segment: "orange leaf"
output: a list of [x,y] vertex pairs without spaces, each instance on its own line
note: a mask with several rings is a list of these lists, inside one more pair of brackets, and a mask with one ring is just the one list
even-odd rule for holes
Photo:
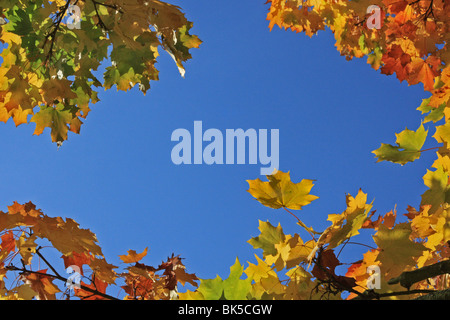
[[45,275],[47,269],[38,271],[38,272],[43,274],[38,274],[34,273],[24,276],[32,289],[37,292],[40,300],[56,300],[55,294],[61,291],[59,289],[55,284],[52,283],[53,278]]
[[[105,300],[105,298],[100,295],[96,295],[95,293],[88,291],[82,288],[81,289],[75,288],[74,291],[75,291],[75,295],[83,300]],[[96,291],[100,293],[106,293],[106,289],[108,285],[107,283],[102,281],[96,277],[95,278],[93,282],[94,283],[88,284],[81,282],[82,287],[83,286],[89,288]]]
[[5,250],[8,252],[12,252],[14,251],[16,246],[14,236],[11,230],[1,236],[1,241],[2,239],[1,246],[0,244],[1,249]]
[[439,72],[436,70],[438,65],[440,64],[440,59],[436,58],[429,57],[426,61],[420,58],[415,58],[411,63],[409,67],[410,71],[408,76],[409,78],[408,83],[412,85],[422,82],[425,90],[432,91],[434,86],[434,78],[439,75]]
[[123,262],[128,263],[135,263],[139,261],[144,257],[147,255],[148,248],[144,248],[146,249],[141,253],[139,254],[135,252],[137,251],[132,250],[128,250],[128,254],[126,255],[119,255],[119,257]]

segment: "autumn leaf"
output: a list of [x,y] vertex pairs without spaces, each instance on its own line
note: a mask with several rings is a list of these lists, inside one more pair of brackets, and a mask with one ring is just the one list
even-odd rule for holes
[[440,60],[434,56],[428,57],[426,61],[420,58],[413,59],[410,65],[409,79],[409,83],[413,85],[419,83],[419,82],[423,83],[425,90],[432,91],[434,86],[434,80],[439,74],[438,67],[440,64]]
[[32,290],[36,292],[40,300],[56,300],[56,293],[60,292],[60,290],[53,282],[53,278],[45,275],[47,269],[43,270],[40,270],[35,273],[31,273],[25,276],[27,282],[29,282]]
[[80,254],[76,252],[69,253],[71,254],[61,256],[64,262],[65,268],[67,268],[71,266],[77,266],[79,269],[80,274],[83,275],[83,265],[89,265],[93,259],[93,257],[85,253],[81,254]]
[[147,253],[148,248],[145,248],[143,252],[139,254],[135,251],[133,250],[128,250],[128,254],[126,255],[119,255],[119,258],[125,263],[133,263],[138,262],[144,257],[148,254]]
[[430,205],[431,207],[429,209],[430,213],[434,213],[440,207],[442,203],[446,203],[450,201],[450,195],[448,183],[448,173],[443,170],[443,167],[438,167],[435,171],[427,170],[427,172],[423,178],[424,183],[429,189],[425,191],[422,195],[421,206]]
[[397,146],[382,143],[380,148],[374,151],[373,152],[377,158],[377,162],[388,161],[401,164],[402,165],[420,158],[420,151],[424,144],[427,136],[428,130],[424,129],[422,124],[417,130],[418,131],[413,131],[406,128],[405,130],[397,134],[396,135],[396,140]]
[[421,256],[426,249],[423,244],[415,242],[410,239],[411,233],[411,227],[410,223],[400,223],[390,229],[382,225],[379,228],[377,233],[373,237],[375,242],[381,251],[378,255],[377,260],[381,262],[383,269],[386,273],[389,272],[392,276],[400,273],[408,266],[414,267],[415,263],[415,259]]
[[349,277],[336,275],[335,268],[341,264],[335,255],[333,250],[328,249],[320,253],[318,260],[313,269],[311,274],[321,281],[335,281],[337,285],[342,287],[346,289],[353,288],[356,284],[355,280]]
[[1,240],[0,247],[2,251],[4,250],[9,253],[10,252],[14,252],[16,247],[15,240],[15,238],[13,233],[11,230],[5,233],[1,236]]
[[224,280],[219,276],[213,279],[200,280],[200,284],[197,290],[194,292],[189,291],[185,293],[179,293],[180,299],[207,300],[217,300],[221,299],[232,300],[245,300],[251,289],[251,278],[241,279],[243,274],[244,268],[240,263],[238,259],[236,259],[235,264],[230,267],[230,274],[228,278]]
[[23,261],[25,265],[30,265],[33,254],[36,252],[37,244],[35,243],[36,237],[37,239],[36,235],[32,235],[28,237],[27,236],[24,231],[22,233],[18,240],[16,240],[16,246],[18,249]]
[[95,279],[97,279],[107,284],[115,284],[115,279],[116,281],[117,276],[116,272],[113,270],[117,268],[118,267],[108,263],[104,258],[96,258],[91,261],[89,265],[95,275]]
[[372,203],[367,205],[367,194],[364,194],[360,189],[358,193],[355,197],[348,195],[346,197],[347,210],[340,214],[330,214],[327,219],[332,222],[332,225],[330,226],[322,233],[317,242],[316,249],[311,254],[314,254],[317,250],[319,248],[327,245],[327,249],[332,249],[338,246],[348,239],[359,234],[359,230],[361,229],[368,218],[368,215],[372,207]]
[[298,183],[294,183],[291,181],[289,172],[285,173],[278,170],[277,172],[271,175],[267,175],[268,182],[262,182],[259,178],[255,180],[247,180],[250,188],[247,191],[260,202],[264,205],[271,208],[278,209],[283,207],[295,210],[301,210],[303,206],[307,205],[319,197],[309,194],[313,186],[313,181],[305,179]]
[[285,238],[283,231],[281,226],[274,227],[271,223],[267,221],[268,222],[259,221],[259,229],[262,233],[258,236],[253,238],[248,241],[255,249],[259,249],[259,248],[263,249],[264,255],[275,255],[277,252],[275,245],[284,242]]
[[255,255],[256,261],[257,259],[257,264],[249,263],[249,265],[244,271],[248,277],[252,279],[257,282],[263,278],[267,278],[271,276],[273,277],[277,277],[276,273],[271,266],[267,264],[264,260],[260,259],[257,255]]
[[42,107],[40,112],[36,113],[31,119],[30,122],[36,122],[36,128],[34,132],[35,135],[39,135],[43,133],[43,132],[46,127],[51,128],[51,133],[52,141],[60,143],[67,139],[67,134],[69,130],[69,125],[72,121],[73,117],[69,110],[64,110],[64,106],[60,103],[56,108],[50,107]]
[[[98,278],[94,278],[92,282],[93,283],[86,283],[82,281],[81,282],[82,287],[80,288],[74,288],[75,294],[75,295],[83,300],[105,300],[107,299],[103,296],[95,293],[96,291],[97,292],[105,294],[108,284]],[[85,289],[86,288],[88,288],[94,291],[94,294],[93,292]]]
[[422,112],[422,114],[428,113],[427,114],[424,119],[424,123],[431,121],[435,123],[436,122],[440,121],[444,116],[444,110],[447,105],[447,103],[442,103],[437,109],[429,105],[431,98],[423,99],[421,105],[416,109]]

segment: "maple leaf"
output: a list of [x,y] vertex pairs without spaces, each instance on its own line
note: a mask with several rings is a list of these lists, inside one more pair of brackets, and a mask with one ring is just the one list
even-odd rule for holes
[[83,265],[88,265],[92,262],[93,257],[85,253],[81,254],[80,254],[76,252],[73,252],[68,255],[62,255],[61,258],[62,258],[64,262],[65,268],[67,268],[71,266],[77,266],[79,269],[80,274],[83,275]]
[[108,263],[104,258],[94,258],[90,263],[89,265],[92,270],[94,275],[95,275],[95,279],[107,284],[115,284],[115,279],[116,281],[117,276],[116,272],[113,270],[117,268],[118,267]]
[[14,252],[16,247],[14,235],[12,231],[10,230],[1,236],[1,240],[0,247],[2,251],[4,250],[9,253],[10,252]]
[[251,278],[241,279],[243,274],[244,268],[240,263],[238,259],[236,259],[235,264],[230,267],[230,274],[228,278],[224,280],[218,275],[213,279],[201,279],[198,289],[194,292],[189,291],[185,293],[179,293],[180,299],[183,300],[189,299],[200,300],[217,300],[221,299],[232,300],[241,300],[246,299],[251,289]]
[[382,50],[381,51],[380,47],[376,47],[373,52],[374,53],[369,54],[367,59],[367,63],[371,65],[375,70],[377,70],[381,67],[383,55]]
[[445,245],[450,239],[450,222],[449,205],[445,203],[437,209],[430,213],[431,205],[426,205],[422,206],[421,211],[416,213],[411,220],[411,227],[417,237],[422,239],[426,239],[425,246],[431,250],[435,251],[441,245]]
[[38,217],[42,216],[43,214],[41,210],[37,210],[35,205],[31,202],[26,203],[22,205],[15,201],[14,200],[13,205],[9,206],[8,207],[7,205],[9,214],[19,214],[25,217],[25,216]]
[[430,105],[430,102],[431,98],[426,98],[428,99],[423,99],[421,105],[416,109],[422,112],[422,114],[428,113],[424,120],[425,123],[431,121],[435,123],[441,120],[444,116],[444,111],[447,105],[447,103],[442,103],[439,107],[435,108]]
[[[298,267],[293,268],[286,273],[290,280],[286,287],[283,298],[290,300],[319,300],[322,298],[322,294],[317,289],[319,288],[318,283],[310,279],[314,277],[300,266],[296,266]],[[332,294],[328,296],[328,300],[339,299],[339,295]]]
[[[14,295],[14,298],[9,294],[9,298],[11,298],[11,300],[15,300],[16,297],[17,299],[18,300],[31,300],[37,296],[39,296],[37,292],[32,289],[30,285],[26,284],[24,284],[22,285],[17,287],[14,289],[18,292]],[[0,299],[1,301],[1,297]]]
[[281,225],[274,227],[271,223],[267,221],[268,222],[259,221],[259,229],[262,234],[247,241],[256,249],[260,248],[263,249],[263,255],[276,255],[277,251],[275,245],[285,242],[285,236],[282,229]]
[[[363,292],[368,289],[367,286],[367,281],[370,275],[367,271],[369,266],[379,266],[380,262],[377,259],[379,253],[379,249],[372,249],[367,252],[363,254],[363,259],[354,263],[349,267],[345,276],[354,278],[356,286],[354,288],[355,291]],[[348,298],[349,299],[353,298],[357,296],[355,293],[351,293]],[[379,280],[385,282],[384,277]]]
[[424,144],[427,136],[428,130],[425,130],[422,123],[419,128],[415,131],[410,130],[406,128],[405,130],[397,134],[396,135],[396,140],[397,146],[382,143],[380,148],[372,152],[378,158],[376,162],[387,161],[398,163],[402,165],[414,161],[420,157],[420,151]]
[[411,56],[407,53],[405,53],[400,45],[394,44],[385,52],[381,59],[384,65],[381,68],[381,73],[388,75],[393,75],[391,74],[396,73],[398,80],[402,81],[407,79],[407,71],[408,71],[407,67],[411,62]]
[[[303,253],[308,250],[304,247],[302,252],[296,252],[296,254],[292,254],[292,249],[297,246],[303,244],[303,242],[297,234],[293,236],[287,234],[285,241],[277,244],[275,244],[276,252],[275,254],[265,255],[265,260],[268,264],[273,265],[276,270],[280,271],[289,265],[294,265],[297,260],[300,262],[304,257]],[[311,246],[311,249],[315,246]]]
[[249,265],[244,271],[247,276],[257,282],[258,282],[263,278],[273,277],[277,277],[276,273],[271,266],[261,259],[255,254],[255,258],[256,258],[258,264],[249,263]]
[[75,288],[74,287],[75,295],[83,300],[105,300],[105,297],[102,296],[94,293],[83,288],[84,287],[86,287],[100,293],[106,293],[106,291],[108,284],[98,278],[94,277],[94,278],[90,284],[84,283],[86,282],[81,281],[82,288]]
[[56,293],[60,292],[60,289],[52,282],[54,278],[44,275],[48,271],[46,270],[40,270],[35,273],[31,273],[27,275],[24,275],[25,280],[30,286],[32,290],[36,292],[40,300],[56,300]]
[[127,299],[151,299],[151,295],[155,287],[154,284],[154,280],[148,277],[140,275],[141,276],[127,277],[125,278],[126,285],[122,287],[127,294],[128,294]]
[[35,243],[36,237],[37,239],[36,235],[32,235],[28,237],[27,237],[25,232],[22,232],[22,233],[18,240],[16,240],[16,246],[18,249],[23,261],[25,265],[30,265],[34,253],[36,253],[37,244]]
[[377,232],[373,237],[375,242],[380,250],[381,250],[376,259],[381,262],[383,269],[387,273],[389,272],[392,277],[401,273],[407,266],[414,267],[416,262],[415,259],[421,256],[426,249],[423,244],[415,242],[410,239],[411,233],[411,223],[401,223],[394,226],[394,228],[390,229],[383,225],[380,226]]
[[408,82],[412,85],[416,84],[420,82],[423,83],[425,90],[432,91],[434,86],[434,78],[440,74],[438,68],[440,64],[440,59],[436,58],[437,57],[429,56],[426,61],[420,58],[413,59],[410,65],[410,70],[408,76]]
[[93,255],[102,255],[101,249],[97,243],[96,235],[89,230],[80,228],[78,223],[76,223],[73,219],[67,218],[65,222],[62,218],[54,218],[46,216],[36,222],[34,229],[37,234],[48,239],[56,249],[65,255],[69,255],[73,252],[82,253],[88,252]]
[[355,280],[352,278],[344,276],[339,276],[335,274],[335,268],[341,264],[335,255],[333,250],[328,249],[320,253],[317,259],[318,260],[313,269],[311,274],[321,281],[331,280],[336,282],[338,286],[344,289],[348,289],[354,287],[356,284]]
[[448,183],[448,173],[443,170],[443,167],[438,167],[435,171],[427,170],[427,173],[423,176],[424,183],[429,189],[424,192],[421,198],[421,206],[431,205],[431,208],[429,209],[430,213],[434,213],[440,207],[442,203],[450,202],[450,195]]
[[368,215],[372,207],[372,203],[367,205],[367,194],[364,194],[360,189],[358,193],[355,197],[348,195],[346,197],[347,208],[342,214],[330,214],[327,219],[332,222],[332,225],[327,228],[321,235],[318,240],[316,245],[316,249],[311,252],[309,259],[311,261],[312,256],[317,250],[319,248],[328,244],[327,249],[335,248],[351,237],[359,234],[359,230],[361,229],[368,218]]
[[416,233],[418,237],[425,238],[435,233],[435,231],[432,226],[436,224],[436,215],[429,215],[429,209],[431,208],[430,204],[422,207],[424,209],[420,211],[422,212],[418,212],[411,221],[411,226],[412,230]]
[[128,254],[126,255],[119,255],[119,258],[125,263],[133,263],[138,262],[144,257],[147,255],[148,248],[145,248],[143,252],[139,254],[136,251],[132,250],[128,250]]
[[259,179],[253,180],[246,180],[249,184],[249,188],[248,192],[260,202],[264,205],[271,208],[278,209],[283,207],[296,210],[300,210],[306,205],[319,198],[318,197],[310,194],[310,192],[313,186],[313,181],[305,179],[298,183],[294,183],[291,181],[289,172],[285,173],[278,170],[277,172],[271,175],[267,175],[268,182],[264,182]]
[[173,255],[165,262],[158,266],[158,270],[164,270],[163,276],[164,274],[166,277],[165,283],[165,287],[171,291],[175,290],[177,283],[180,282],[184,286],[186,282],[187,282],[194,286],[199,285],[194,281],[198,280],[195,274],[189,274],[185,272],[186,268],[181,261],[182,259],[178,256]]
[[47,127],[51,128],[51,133],[52,141],[60,143],[67,139],[67,134],[69,130],[69,125],[72,121],[73,117],[70,111],[65,109],[64,105],[60,104],[56,108],[50,107],[42,107],[40,111],[33,116],[29,122],[36,122],[36,128],[34,132],[35,135],[39,135],[43,133],[44,129]]
[[192,286],[197,287],[198,285],[197,281],[199,280],[197,276],[195,274],[187,273],[186,271],[186,267],[180,262],[179,262],[174,270],[175,274],[175,279],[184,286],[187,283],[191,284]]

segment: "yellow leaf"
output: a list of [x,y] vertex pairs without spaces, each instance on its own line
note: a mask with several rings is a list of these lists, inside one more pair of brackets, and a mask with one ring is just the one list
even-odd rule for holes
[[23,261],[25,265],[27,265],[31,264],[31,260],[33,255],[36,251],[37,244],[35,243],[36,237],[34,234],[27,238],[25,232],[22,232],[22,233],[18,240],[16,240],[16,246],[18,249]]
[[244,271],[248,277],[252,279],[257,282],[262,278],[266,278],[270,276],[276,276],[276,272],[264,261],[261,259],[256,255],[255,256],[257,260],[258,264],[254,264],[250,263],[246,270]]
[[393,277],[397,276],[408,267],[412,267],[416,265],[415,259],[421,256],[426,249],[423,244],[415,242],[410,239],[411,233],[411,227],[410,223],[401,223],[390,229],[380,224],[378,232],[373,237],[375,242],[381,251],[378,255],[377,260],[381,262],[383,268],[383,272],[388,273]]
[[117,274],[116,273],[113,269],[117,268],[117,267],[111,264],[107,263],[105,259],[103,259],[95,258],[89,265],[95,274],[96,277],[100,280],[109,284],[115,284],[115,279],[117,278]]
[[264,182],[259,179],[253,180],[246,180],[249,184],[249,188],[248,192],[260,202],[264,205],[271,208],[278,209],[283,207],[295,210],[300,210],[306,205],[317,199],[319,197],[309,194],[313,186],[313,181],[305,179],[298,183],[294,183],[291,181],[289,172],[285,173],[281,171],[277,171],[276,173],[267,176],[269,182]]
[[36,296],[38,295],[29,285],[25,284],[22,285],[16,288],[17,290],[17,298],[20,300],[31,300]]
[[347,208],[342,214],[330,214],[328,220],[332,222],[332,225],[325,230],[320,237],[317,244],[318,247],[328,244],[328,249],[331,249],[340,245],[347,239],[360,233],[359,230],[368,217],[368,214],[372,207],[372,204],[367,204],[367,194],[364,194],[360,189],[356,197],[349,195],[346,196]]

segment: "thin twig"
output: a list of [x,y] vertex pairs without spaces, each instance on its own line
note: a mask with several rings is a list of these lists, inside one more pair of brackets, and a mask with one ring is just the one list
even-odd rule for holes
[[[19,268],[15,266],[7,266],[6,269],[9,270],[14,271],[18,271],[22,273],[34,274],[44,276],[50,277],[67,283],[68,279],[56,274],[55,275],[44,273],[38,271],[34,271],[28,270],[24,268]],[[98,291],[84,285],[80,284],[80,288],[84,290],[107,299],[112,300],[120,300],[120,299]]]
[[[293,216],[294,217],[296,218],[299,223],[303,224],[303,223],[295,214],[290,211],[285,207],[283,205],[283,209]],[[305,226],[304,228],[311,236],[313,240],[315,240],[314,235],[314,234],[309,231]]]
[[70,5],[71,0],[67,0],[66,4],[62,7],[62,10],[57,13],[56,16],[57,20],[54,24],[53,30],[46,36],[44,41],[43,48],[44,48],[48,41],[50,37],[51,38],[50,47],[45,59],[44,64],[45,65],[47,65],[51,58],[53,54],[53,48],[56,40],[56,36],[59,29],[61,23]]
[[101,18],[98,10],[97,5],[101,5],[102,4],[94,0],[91,0],[91,1],[93,4],[96,14],[96,15],[98,19],[98,24],[104,31],[108,31],[108,29]]
[[36,249],[36,253],[46,264],[54,273],[56,276],[61,277],[59,273],[56,270],[45,258],[39,251],[43,247],[39,247]]

